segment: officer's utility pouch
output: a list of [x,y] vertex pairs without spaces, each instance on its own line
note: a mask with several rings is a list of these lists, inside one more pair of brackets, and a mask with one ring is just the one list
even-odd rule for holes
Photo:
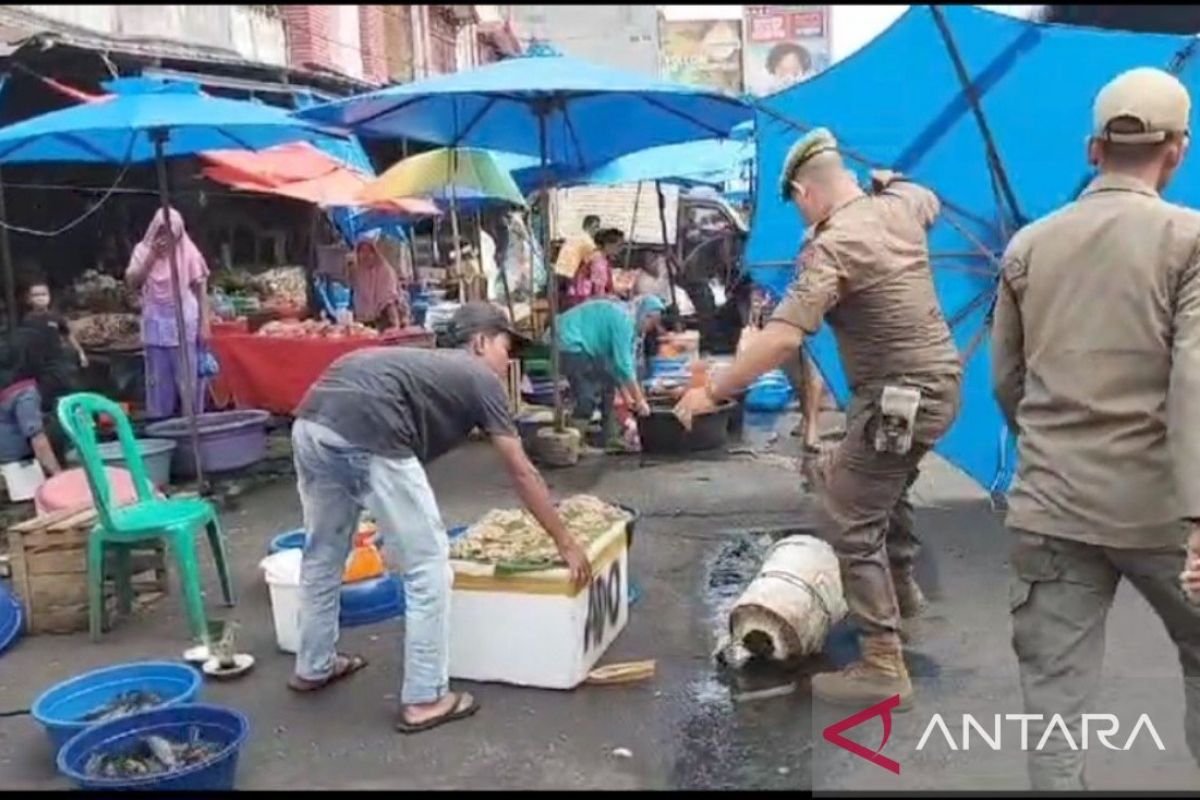
[[909,452],[912,446],[915,422],[921,399],[921,391],[915,388],[889,385],[884,387],[881,397],[878,424],[876,425],[874,446],[877,452],[903,455]]

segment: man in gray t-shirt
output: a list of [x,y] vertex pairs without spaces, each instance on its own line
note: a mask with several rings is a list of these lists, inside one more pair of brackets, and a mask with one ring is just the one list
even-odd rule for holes
[[467,303],[451,319],[450,332],[460,349],[434,352],[403,348],[374,348],[349,354],[336,361],[309,391],[299,407],[291,436],[307,535],[301,573],[301,640],[290,688],[303,692],[317,690],[366,666],[362,657],[336,653],[342,575],[362,508],[368,508],[377,521],[390,565],[403,564],[406,598],[405,667],[397,729],[405,733],[423,730],[473,714],[479,706],[469,694],[448,691],[449,604],[452,580],[447,536],[423,466],[464,442],[477,427],[489,435],[526,507],[553,539],[577,587],[590,580],[590,567],[583,549],[566,530],[553,505],[547,487],[526,456],[513,424],[501,378],[506,374],[510,348],[519,338],[500,309],[488,303]]

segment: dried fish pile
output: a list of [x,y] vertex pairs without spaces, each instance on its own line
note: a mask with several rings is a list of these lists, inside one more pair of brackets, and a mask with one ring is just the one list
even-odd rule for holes
[[78,341],[85,347],[97,349],[104,348],[129,348],[141,346],[140,327],[140,319],[137,315],[122,313],[96,313],[80,317],[71,323],[73,331]]
[[85,765],[85,772],[88,776],[114,779],[129,778],[163,774],[193,766],[212,759],[220,753],[222,745],[202,740],[199,728],[192,728],[187,742],[174,742],[160,736],[150,735],[137,740],[131,748],[118,753],[94,753]]
[[92,710],[80,719],[84,722],[103,722],[133,714],[163,704],[164,698],[153,692],[138,690],[132,690],[115,696],[104,704]]
[[[489,511],[460,538],[451,545],[451,558],[490,564],[556,565],[562,563],[553,541],[539,523],[525,510],[506,509]],[[558,509],[567,528],[585,547],[610,530],[615,523],[629,520],[631,515],[623,509],[609,504],[593,496],[577,495],[560,503]]]

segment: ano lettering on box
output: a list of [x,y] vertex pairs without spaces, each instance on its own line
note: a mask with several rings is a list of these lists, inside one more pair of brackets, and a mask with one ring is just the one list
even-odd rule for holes
[[606,633],[608,629],[617,625],[620,615],[623,590],[621,564],[620,560],[615,560],[610,566],[606,573],[594,578],[588,589],[587,614],[584,630],[584,650],[585,654],[604,643]]

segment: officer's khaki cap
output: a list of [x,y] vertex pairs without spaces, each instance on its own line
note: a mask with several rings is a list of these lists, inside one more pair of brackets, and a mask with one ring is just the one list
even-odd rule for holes
[[[1153,68],[1136,68],[1123,73],[1106,84],[1097,95],[1094,104],[1094,136],[1105,141],[1124,144],[1145,144],[1163,142],[1170,133],[1187,133],[1190,128],[1190,99],[1187,89],[1178,79],[1166,72]],[[1121,126],[1117,131],[1109,130],[1112,123],[1118,119],[1127,120],[1134,131]]]
[[836,152],[838,148],[837,140],[827,128],[818,128],[811,131],[793,145],[786,156],[779,178],[779,189],[784,202],[791,199],[791,182],[800,167],[817,155],[827,152]]

